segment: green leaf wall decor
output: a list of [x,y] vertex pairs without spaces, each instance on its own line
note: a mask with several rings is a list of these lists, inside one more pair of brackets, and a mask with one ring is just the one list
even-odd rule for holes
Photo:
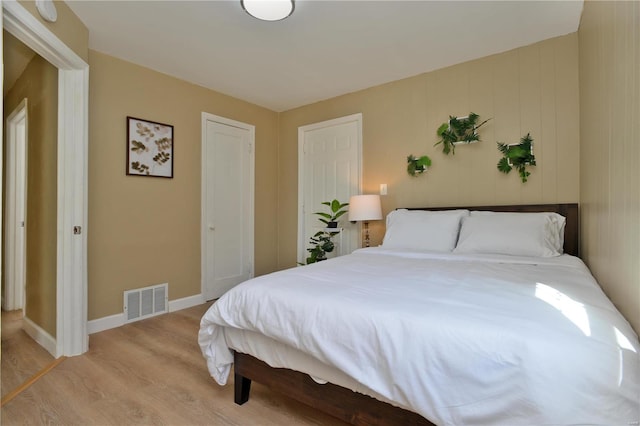
[[431,166],[432,162],[430,158],[425,155],[418,158],[410,154],[407,158],[407,171],[410,176],[416,177],[423,173]]
[[533,140],[529,133],[521,138],[520,143],[514,144],[505,144],[497,141],[498,150],[502,153],[503,157],[499,161],[496,168],[501,172],[507,174],[514,168],[516,168],[523,183],[527,182],[530,172],[526,170],[526,166],[536,166],[536,161],[533,152]]
[[437,130],[437,135],[441,138],[434,146],[442,144],[443,153],[447,155],[451,153],[455,155],[455,145],[458,143],[472,143],[470,142],[481,141],[477,130],[491,119],[485,120],[478,124],[479,116],[478,114],[471,112],[467,117],[460,117],[450,116],[448,122],[442,123]]

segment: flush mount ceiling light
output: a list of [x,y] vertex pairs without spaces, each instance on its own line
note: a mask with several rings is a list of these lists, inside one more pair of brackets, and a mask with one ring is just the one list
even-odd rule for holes
[[284,19],[291,15],[294,9],[294,0],[241,0],[241,5],[246,12],[257,19],[268,21],[276,21]]
[[43,19],[49,22],[56,22],[57,18],[57,13],[56,6],[52,0],[36,0],[35,4],[36,8]]

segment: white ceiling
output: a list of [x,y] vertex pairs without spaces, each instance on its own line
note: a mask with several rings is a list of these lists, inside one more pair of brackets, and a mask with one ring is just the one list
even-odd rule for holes
[[277,111],[282,111],[347,93],[522,46],[577,31],[583,4],[582,0],[546,1],[363,1],[297,0],[293,15],[281,22],[261,22],[243,12],[239,1],[70,1],[66,2],[90,30],[89,48],[93,49]]

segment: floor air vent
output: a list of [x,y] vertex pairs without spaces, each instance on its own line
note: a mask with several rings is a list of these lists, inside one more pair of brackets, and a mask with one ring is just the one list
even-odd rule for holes
[[131,322],[154,316],[168,312],[168,283],[132,290],[124,291],[124,304],[125,322]]

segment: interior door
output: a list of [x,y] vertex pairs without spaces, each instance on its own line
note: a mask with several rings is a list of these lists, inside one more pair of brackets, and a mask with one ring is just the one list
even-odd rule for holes
[[27,99],[24,99],[7,119],[6,193],[5,252],[5,292],[3,300],[3,309],[8,310],[24,309],[25,279],[25,233],[26,211],[26,171],[27,129]]
[[[320,203],[337,199],[341,202],[348,202],[351,195],[360,194],[361,178],[362,114],[355,114],[349,116],[310,125],[299,128],[299,204],[298,261],[304,263],[309,245],[309,238],[325,227],[313,213],[319,211],[329,211]],[[341,234],[334,238],[337,245],[334,255],[348,254],[359,247],[359,227],[348,222],[346,214],[340,219],[339,227],[343,229]]]
[[207,301],[217,298],[236,285],[253,276],[253,198],[254,166],[253,151],[254,127],[241,123],[203,113],[203,251],[202,267],[203,281],[203,295]]

